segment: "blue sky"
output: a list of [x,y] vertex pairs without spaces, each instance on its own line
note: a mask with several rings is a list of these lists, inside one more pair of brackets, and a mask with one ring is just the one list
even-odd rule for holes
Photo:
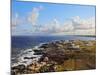
[[[61,35],[72,34],[78,34],[78,31],[79,33],[81,28],[81,32],[85,34],[92,34],[89,27],[92,27],[93,34],[96,32],[94,32],[95,30],[95,6],[78,5],[64,4],[45,3],[41,2],[27,2],[13,1],[12,4],[12,35],[31,35],[42,34],[46,34],[50,33],[49,34],[59,35],[63,34]],[[91,21],[94,21],[94,22],[91,23]],[[85,27],[88,25],[88,28]],[[76,31],[76,33],[72,33],[74,32]],[[86,31],[86,33],[83,32]],[[64,27],[65,29],[62,28]],[[83,26],[83,30],[82,28]],[[79,34],[81,34],[80,32]]]

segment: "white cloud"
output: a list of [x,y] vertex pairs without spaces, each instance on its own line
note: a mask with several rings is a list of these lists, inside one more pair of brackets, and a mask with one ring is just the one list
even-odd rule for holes
[[11,26],[12,30],[14,30],[20,25],[24,24],[25,22],[25,18],[23,17],[19,17],[21,16],[17,13],[13,16],[12,17],[11,22]]
[[[55,35],[53,34],[58,35],[65,35],[69,34],[67,35],[71,34],[74,35],[72,34],[79,35],[83,35],[81,34],[86,35],[90,34],[93,35],[95,34],[95,17],[91,17],[86,19],[83,19],[78,16],[73,17],[69,18],[71,20],[66,20],[65,22],[61,23],[61,21],[56,18],[53,19],[53,20],[46,24],[42,25],[38,25],[37,21],[38,22],[39,15],[41,10],[43,10],[43,7],[41,6],[38,7],[34,7],[30,12],[27,17],[23,17],[27,20],[26,21],[22,19],[24,18],[20,18],[18,13],[16,14],[15,15],[12,19],[12,28],[15,28],[19,25],[28,23],[27,24],[27,25],[30,24],[33,26],[33,29],[29,30],[29,28],[27,31],[27,27],[25,30],[21,31],[21,32],[25,32],[33,34],[39,34],[37,33],[46,34],[50,33],[48,34],[53,35],[51,34]],[[20,31],[18,32],[20,33]]]
[[64,24],[64,26],[62,28],[64,32],[68,32],[73,31],[74,27],[71,21],[66,21]]
[[33,25],[35,25],[38,18],[39,14],[38,10],[35,8],[33,8],[32,13],[31,11],[28,17],[28,22],[32,24]]
[[82,19],[78,16],[77,16],[73,18],[72,17],[72,22],[75,30],[76,28],[76,30],[79,29],[88,29],[95,28],[95,18],[93,17],[86,19]]
[[33,7],[32,11],[30,12],[28,18],[27,17],[28,22],[34,26],[34,24],[35,26],[37,21],[41,10],[43,10],[43,6],[38,6],[40,7]]
[[73,27],[71,23],[73,22],[68,22],[68,21],[63,24],[59,23],[61,22],[56,19],[52,19],[54,20],[44,26],[40,28],[41,31],[47,33],[57,33],[64,32],[68,32],[73,30]]
[[74,34],[75,34],[78,35],[76,34],[81,35],[95,35],[95,17],[91,17],[86,19],[82,19],[78,16],[77,16],[73,18],[72,17],[72,21],[74,29]]
[[33,7],[32,11],[28,12],[28,15],[26,16],[21,16],[20,18],[19,13],[17,13],[13,16],[12,17],[11,23],[12,27],[12,28],[22,24],[27,24],[25,23],[29,24],[34,25],[32,26],[36,25],[37,19],[38,21],[39,13],[40,11],[44,9],[43,6],[38,6],[40,7]]
[[13,18],[12,16],[11,25],[13,27],[17,27],[15,26],[19,24],[18,16],[17,12]]
[[68,20],[63,23],[62,23],[56,19],[55,19],[50,23],[46,24],[46,25],[41,27],[39,31],[41,32],[55,34],[65,34],[63,33],[68,34],[66,33],[70,34],[83,35],[81,34],[88,35],[90,34],[93,35],[95,34],[95,18],[93,17],[86,19],[82,19],[78,16],[71,18],[71,20]]

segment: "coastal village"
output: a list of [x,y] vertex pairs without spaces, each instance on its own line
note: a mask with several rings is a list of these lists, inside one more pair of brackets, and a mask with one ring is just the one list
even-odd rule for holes
[[25,74],[39,73],[50,72],[56,72],[67,71],[80,70],[84,70],[95,69],[96,67],[96,44],[95,40],[86,40],[88,41],[80,40],[56,40],[58,41],[53,41],[46,43],[42,44],[37,48],[33,48],[27,51],[26,53],[28,53],[27,56],[23,56],[23,58],[20,58],[24,60],[21,62],[19,62],[11,66],[12,75]]

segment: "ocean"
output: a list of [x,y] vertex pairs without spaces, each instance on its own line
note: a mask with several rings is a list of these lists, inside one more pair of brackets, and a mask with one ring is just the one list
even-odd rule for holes
[[72,35],[69,35],[65,36],[11,36],[11,61],[12,63],[17,62],[16,59],[18,56],[20,54],[24,51],[28,49],[34,48],[36,46],[40,45],[41,43],[45,43],[57,40],[95,40],[95,37],[91,37],[87,36],[89,37],[83,36],[76,36]]

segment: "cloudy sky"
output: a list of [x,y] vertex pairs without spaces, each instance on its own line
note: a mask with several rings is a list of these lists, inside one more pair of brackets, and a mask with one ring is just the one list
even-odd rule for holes
[[42,3],[32,2],[22,2],[16,1],[18,2],[13,1],[12,4],[12,18],[11,23],[12,35],[95,35],[95,6],[89,6],[77,5],[61,4]]

